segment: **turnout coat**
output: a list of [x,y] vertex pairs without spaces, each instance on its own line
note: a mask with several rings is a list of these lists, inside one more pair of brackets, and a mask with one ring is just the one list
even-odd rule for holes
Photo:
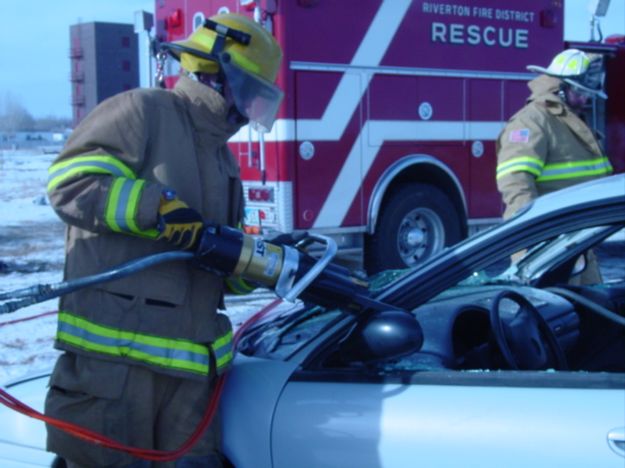
[[556,78],[542,75],[529,82],[529,87],[532,93],[524,107],[513,115],[499,136],[497,142],[497,184],[506,205],[504,218],[508,218],[521,207],[541,195],[582,182],[607,175],[612,172],[611,166],[594,134],[587,124],[561,100],[557,94],[561,81]]
[[[156,239],[157,212],[163,189],[173,189],[179,198],[212,222],[235,226],[242,220],[243,200],[238,165],[225,143],[241,125],[228,123],[226,105],[222,97],[210,88],[182,75],[174,90],[141,89],[131,90],[106,100],[93,110],[71,135],[64,149],[49,170],[48,192],[53,208],[67,225],[65,279],[70,280],[101,272],[134,259],[173,249],[166,241]],[[122,279],[102,284],[67,295],[60,302],[56,347],[88,356],[145,366],[164,374],[203,379],[212,371],[222,372],[231,360],[231,326],[226,316],[217,312],[222,296],[223,281],[220,277],[194,267],[188,262],[177,261],[156,266]]]

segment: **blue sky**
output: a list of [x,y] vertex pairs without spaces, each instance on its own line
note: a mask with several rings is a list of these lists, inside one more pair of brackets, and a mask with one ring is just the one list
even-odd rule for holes
[[98,21],[134,24],[134,11],[145,10],[153,13],[155,0],[0,0],[0,17],[2,21],[0,32],[0,111],[4,109],[8,92],[12,99],[18,101],[35,117],[51,115],[62,117],[71,117],[70,61],[69,57],[70,41],[70,25]]
[[[70,70],[69,51],[69,27],[80,22],[102,21],[107,22],[134,23],[134,11],[145,10],[153,13],[155,0],[1,0],[0,15],[3,21],[0,30],[0,61],[2,68],[0,75],[0,112],[8,98],[20,102],[35,118],[50,115],[62,117],[71,117],[69,74]],[[565,0],[565,40],[589,40],[589,22],[588,5],[590,0]],[[601,20],[602,32],[606,35],[618,33],[625,34],[625,0],[611,0],[607,16]],[[144,47],[145,35],[139,43]],[[147,83],[144,75],[142,83]]]

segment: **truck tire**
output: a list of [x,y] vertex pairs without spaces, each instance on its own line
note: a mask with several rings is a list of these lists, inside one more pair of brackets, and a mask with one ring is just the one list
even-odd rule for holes
[[398,186],[381,208],[374,234],[366,236],[365,244],[364,265],[368,275],[384,270],[414,267],[442,249],[461,240],[462,234],[460,217],[449,197],[439,189],[431,185],[416,183]]

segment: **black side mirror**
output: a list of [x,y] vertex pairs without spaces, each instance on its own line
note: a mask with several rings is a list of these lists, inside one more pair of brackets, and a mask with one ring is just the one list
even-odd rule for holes
[[356,324],[341,344],[340,353],[342,358],[354,362],[372,362],[401,357],[419,351],[423,343],[423,335],[421,327],[413,314],[404,311],[394,310],[383,311],[371,313]]

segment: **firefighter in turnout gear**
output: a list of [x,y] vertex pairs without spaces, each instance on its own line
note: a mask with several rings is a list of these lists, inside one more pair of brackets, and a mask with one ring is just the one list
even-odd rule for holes
[[[603,89],[603,71],[601,56],[588,54],[576,49],[570,49],[557,54],[548,67],[528,66],[528,70],[540,73],[538,77],[528,82],[531,94],[523,108],[513,115],[499,136],[497,142],[497,185],[506,206],[503,218],[508,218],[525,205],[541,195],[582,182],[610,174],[612,167],[597,138],[585,121],[584,110],[594,98],[607,99]],[[595,282],[600,278],[596,264],[593,260],[587,269],[585,282]]]
[[[237,227],[242,220],[243,198],[238,165],[225,142],[247,122],[270,130],[282,95],[274,83],[281,60],[281,49],[269,32],[247,17],[225,13],[211,18],[185,41],[165,45],[167,52],[182,62],[182,71],[174,89],[137,89],[123,92],[99,104],[74,131],[62,152],[49,169],[48,191],[53,208],[67,225],[65,279],[69,280],[100,272],[134,259],[173,249],[195,249],[204,221]],[[167,451],[179,448],[195,430],[210,400],[216,376],[224,372],[232,359],[232,327],[226,315],[217,312],[223,303],[223,278],[186,262],[173,262],[149,268],[135,275],[71,293],[60,300],[55,346],[64,352],[55,365],[45,405],[47,415],[79,425],[130,446]],[[146,461],[83,441],[49,425],[47,448],[68,461],[68,466],[152,466]],[[218,424],[214,421],[194,447],[181,460],[157,465],[222,466]]]

